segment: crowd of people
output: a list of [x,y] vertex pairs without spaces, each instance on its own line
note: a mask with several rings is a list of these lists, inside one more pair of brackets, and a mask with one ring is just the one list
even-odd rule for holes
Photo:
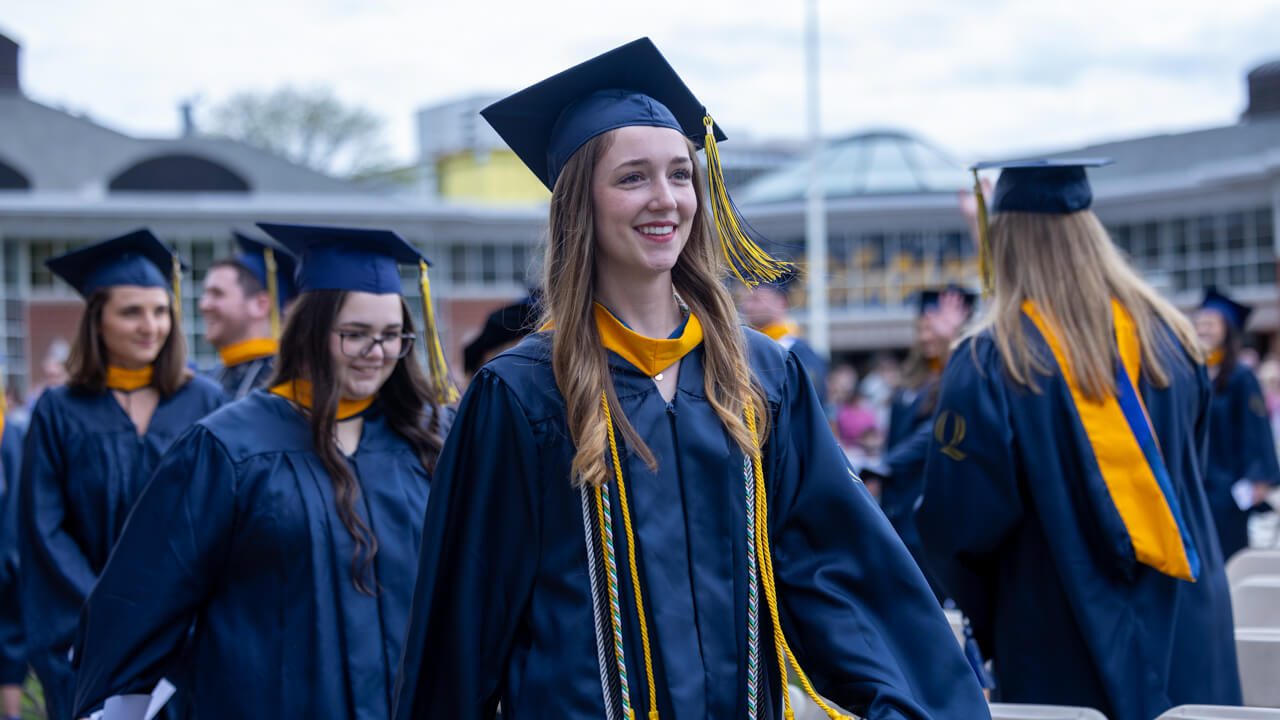
[[[212,266],[198,307],[223,363],[209,374],[188,367],[178,308],[181,259],[145,228],[50,259],[48,266],[87,301],[59,381],[41,391],[24,430],[11,423],[4,435],[3,563],[0,567],[0,679],[5,718],[17,716],[14,691],[33,667],[52,720],[142,718],[154,702],[171,718],[751,718],[792,717],[793,686],[831,717],[968,719],[989,717],[988,700],[1096,707],[1114,720],[1149,720],[1177,704],[1241,704],[1224,560],[1247,543],[1243,529],[1280,478],[1271,423],[1280,371],[1259,385],[1240,342],[1248,309],[1214,288],[1192,323],[1133,272],[1092,213],[1085,160],[1003,164],[988,216],[978,197],[982,292],[950,287],[920,294],[914,344],[903,363],[878,357],[862,379],[847,365],[829,369],[788,318],[793,269],[770,256],[724,190],[716,148],[725,135],[652,43],[642,38],[571,68],[492,105],[481,114],[552,192],[544,278],[536,295],[495,312],[463,353],[467,385],[459,399],[436,335],[426,257],[391,230],[259,223],[271,243],[240,237],[241,252]],[[423,328],[403,298],[401,266],[419,271]],[[958,644],[943,610],[949,604],[968,616],[970,643]]]

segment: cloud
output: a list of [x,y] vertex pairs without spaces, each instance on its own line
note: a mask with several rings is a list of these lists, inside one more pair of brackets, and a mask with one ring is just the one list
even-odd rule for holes
[[[800,137],[805,129],[804,4],[764,0],[659,0],[627,5],[594,1],[421,3],[408,0],[229,0],[201,4],[146,0],[105,4],[91,0],[66,0],[56,3],[21,3],[8,10],[5,30],[23,44],[23,87],[36,99],[87,111],[100,121],[133,134],[164,135],[178,132],[178,101],[198,95],[207,104],[244,89],[268,90],[285,84],[332,87],[341,99],[366,106],[388,120],[396,153],[407,159],[414,153],[413,112],[424,104],[482,92],[509,92],[639,35],[650,35],[733,137]],[[1063,146],[1164,130],[1233,122],[1244,105],[1244,71],[1279,52],[1280,6],[1256,2],[1175,6],[1155,1],[1049,3],[900,0],[890,3],[859,3],[820,1],[822,126],[829,135],[885,125],[917,131],[961,157]]]

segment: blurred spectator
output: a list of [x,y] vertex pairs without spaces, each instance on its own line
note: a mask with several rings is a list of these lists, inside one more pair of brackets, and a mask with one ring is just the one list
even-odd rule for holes
[[68,378],[66,363],[71,345],[66,339],[58,337],[51,342],[46,351],[40,365],[40,382],[31,387],[22,401],[9,404],[6,420],[24,434],[35,404],[45,389],[65,384]]
[[859,385],[859,393],[866,398],[866,404],[875,414],[877,428],[883,432],[887,427],[890,407],[894,391],[899,384],[901,371],[898,360],[888,352],[876,353],[872,361],[872,368],[863,378]]
[[841,364],[831,369],[827,376],[826,395],[827,402],[826,407],[829,421],[832,425],[834,433],[836,418],[839,408],[853,403],[859,379],[856,369],[852,365],[846,364]]
[[1271,425],[1274,439],[1280,445],[1280,360],[1271,357],[1259,364],[1257,371],[1258,379],[1262,388]]
[[[884,433],[878,422],[877,413],[867,397],[860,391],[856,391],[846,402],[842,402],[837,406],[835,424],[837,439],[853,467],[858,468],[874,465],[878,460],[883,448]],[[880,489],[878,483],[870,481],[866,484],[871,493],[878,497]]]
[[25,400],[28,411],[46,388],[61,386],[68,380],[68,374],[66,364],[71,344],[65,339],[60,337],[51,342],[41,362],[41,383],[32,387]]

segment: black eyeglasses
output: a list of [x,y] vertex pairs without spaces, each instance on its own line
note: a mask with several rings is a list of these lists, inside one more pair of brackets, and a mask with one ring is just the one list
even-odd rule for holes
[[375,345],[379,346],[385,356],[404,358],[412,348],[415,336],[410,333],[373,335],[363,332],[357,332],[335,331],[340,338],[341,350],[345,356],[355,359],[367,357],[372,351]]

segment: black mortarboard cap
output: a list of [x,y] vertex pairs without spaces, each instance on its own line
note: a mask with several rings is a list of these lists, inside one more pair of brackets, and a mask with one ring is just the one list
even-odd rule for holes
[[[706,133],[704,122],[706,110],[647,36],[626,44],[555,75],[499,101],[481,111],[482,116],[546,186],[552,190],[567,160],[590,139],[612,129],[630,126],[654,126],[676,129],[701,149]],[[715,126],[715,140],[724,141],[725,135]]]
[[973,170],[998,168],[1002,170],[994,190],[991,211],[995,213],[1014,211],[1048,214],[1068,214],[1088,208],[1092,204],[1093,195],[1084,169],[1112,164],[1113,160],[1105,158],[1060,158],[1016,161],[981,162],[973,166]]
[[276,273],[277,280],[278,304],[282,308],[295,294],[294,279],[297,265],[296,260],[289,251],[281,247],[262,242],[239,232],[234,232],[234,237],[241,250],[240,254],[236,256],[236,262],[248,269],[259,281],[264,288],[269,288],[265,251],[271,248],[277,268]]
[[942,294],[949,292],[958,292],[962,296],[965,308],[968,312],[972,312],[977,298],[977,293],[958,286],[953,285],[940,290],[935,289],[923,290],[916,295],[918,315],[923,315],[930,310],[938,306]]
[[144,228],[45,260],[47,267],[77,290],[85,299],[101,288],[125,285],[171,289],[175,254],[155,237],[150,230]]
[[258,227],[287,248],[296,256],[298,265],[294,279],[297,292],[326,289],[358,291],[376,294],[403,294],[398,264],[418,265],[420,261],[429,262],[417,249],[392,230],[258,223]]
[[1238,329],[1243,330],[1248,318],[1252,311],[1252,307],[1237,302],[1220,291],[1215,286],[1211,286],[1206,289],[1201,308],[1214,310],[1222,314],[1224,318]]
[[470,375],[479,369],[486,354],[497,348],[502,347],[522,338],[533,331],[540,311],[539,298],[534,295],[498,309],[489,315],[481,333],[463,349],[464,371]]

